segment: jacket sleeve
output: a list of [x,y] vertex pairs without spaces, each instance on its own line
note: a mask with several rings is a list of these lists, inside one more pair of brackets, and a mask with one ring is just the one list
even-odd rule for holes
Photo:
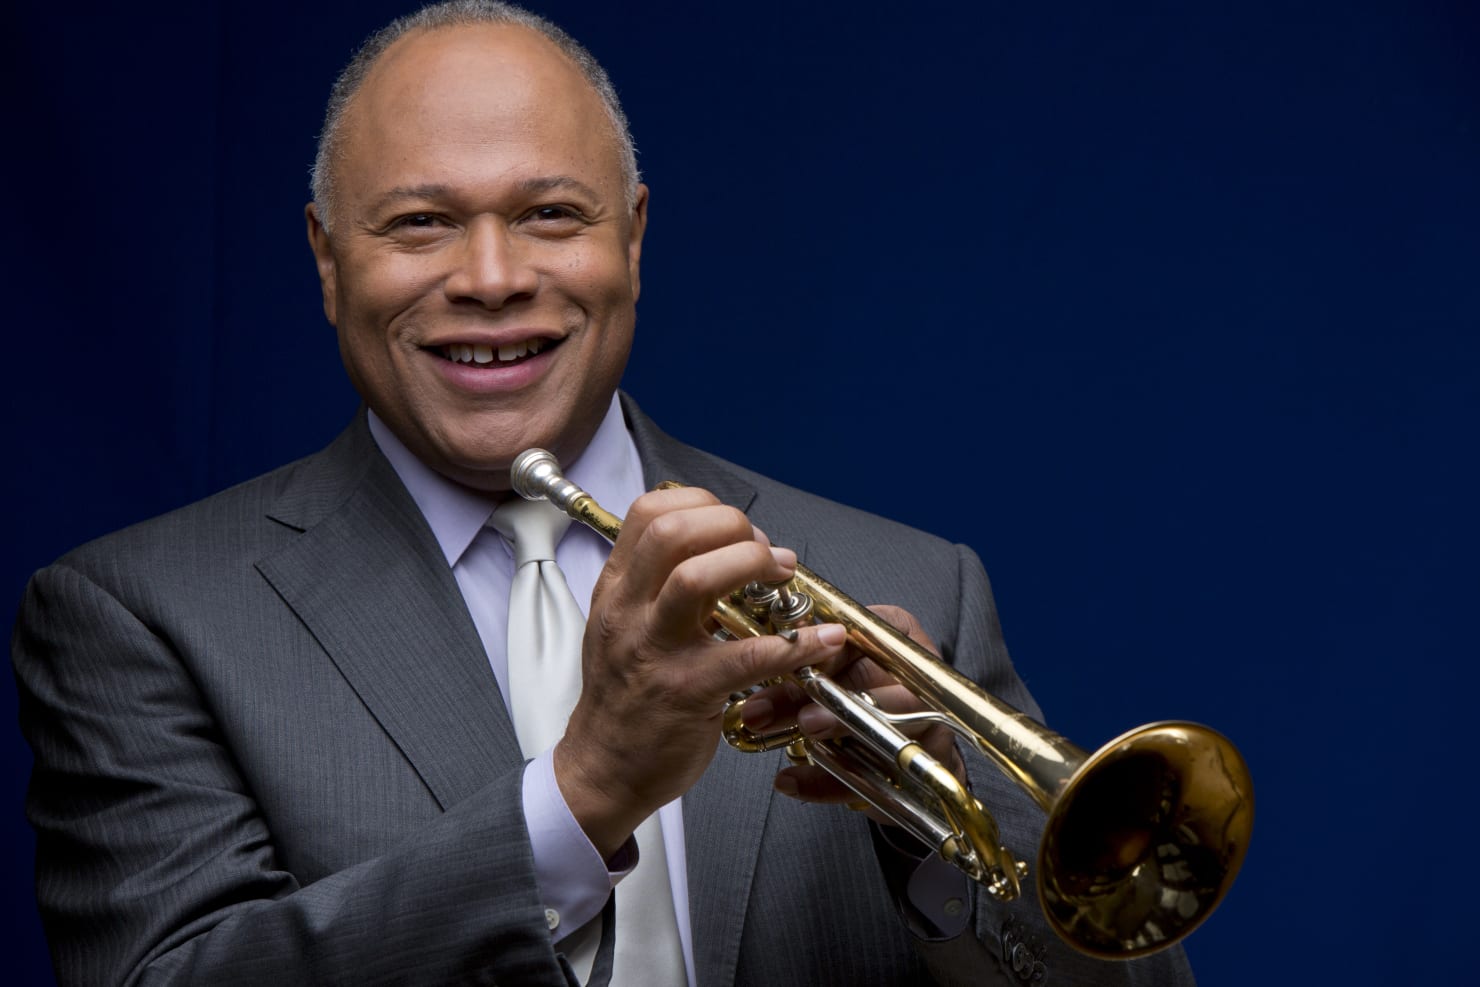
[[27,799],[27,814],[38,835],[36,891],[60,984],[210,984],[568,983],[565,966],[551,944],[537,892],[519,794],[520,771],[504,772],[472,796],[412,828],[398,846],[304,885],[282,865],[271,825],[239,768],[221,722],[195,684],[183,654],[205,644],[189,628],[152,624],[126,607],[119,596],[75,568],[59,563],[32,578],[11,642],[23,727],[36,761]]

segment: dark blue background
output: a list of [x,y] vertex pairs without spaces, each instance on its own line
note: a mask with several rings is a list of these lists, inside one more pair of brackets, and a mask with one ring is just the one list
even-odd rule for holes
[[[1019,668],[1058,728],[1089,747],[1141,721],[1184,716],[1219,726],[1244,749],[1255,775],[1259,809],[1249,861],[1222,910],[1187,943],[1203,985],[1451,983],[1468,976],[1470,816],[1463,808],[1473,746],[1477,373],[1480,369],[1480,13],[1468,2],[924,3],[538,4],[607,63],[632,117],[652,198],[639,338],[626,386],[669,431],[751,467],[973,545],[987,561]],[[357,405],[323,320],[300,211],[327,86],[360,38],[407,5],[385,1],[81,6],[23,0],[2,43],[6,77],[6,501],[1,596],[18,601],[27,573],[82,540],[178,505],[322,446]],[[50,982],[30,889],[32,842],[20,809],[30,755],[13,726],[4,739],[3,836],[11,984]],[[6,679],[0,719],[14,723],[14,686]]]

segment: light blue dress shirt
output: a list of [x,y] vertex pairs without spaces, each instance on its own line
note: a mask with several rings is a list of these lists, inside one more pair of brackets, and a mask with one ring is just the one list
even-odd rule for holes
[[[491,498],[452,482],[425,465],[371,412],[368,417],[370,432],[425,516],[460,588],[507,706],[509,700],[507,662],[508,597],[515,569],[512,546],[486,523],[496,508]],[[552,921],[555,942],[585,925],[600,912],[613,888],[636,865],[629,845],[610,862],[604,861],[571,815],[555,781],[552,753],[547,750],[525,766],[523,802],[541,895]],[[563,465],[565,474],[614,514],[622,517],[645,489],[640,461],[615,396],[591,443],[576,461]],[[584,615],[588,615],[593,588],[611,550],[604,537],[575,522],[557,545],[556,559]],[[689,984],[695,983],[688,901],[681,799],[660,809],[665,852]]]

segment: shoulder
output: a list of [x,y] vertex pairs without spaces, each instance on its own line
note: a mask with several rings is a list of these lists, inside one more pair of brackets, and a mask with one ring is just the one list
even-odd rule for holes
[[756,494],[752,510],[753,516],[775,520],[787,529],[796,529],[812,551],[831,557],[847,557],[861,553],[876,559],[902,555],[917,557],[923,555],[944,561],[955,557],[960,547],[938,536],[873,513],[823,497],[732,464],[725,465],[754,487]]
[[196,502],[101,537],[68,552],[49,568],[53,571],[66,569],[98,584],[123,588],[153,585],[168,591],[186,590],[201,579],[219,579],[232,569],[250,569],[256,561],[295,538],[313,516],[323,516],[353,495],[374,442],[356,435],[357,422],[324,450],[228,488]]
[[679,441],[663,431],[624,394],[623,406],[649,485],[668,478],[712,490],[721,500],[744,508],[776,542],[789,535],[788,545],[803,539],[809,545],[825,541],[841,549],[859,549],[875,555],[905,551],[945,558],[954,556],[960,548],[939,537],[862,510],[810,493]]
[[929,533],[794,487],[683,443],[663,432],[628,400],[624,406],[649,484],[668,478],[709,489],[723,501],[742,508],[774,543],[794,548],[806,564],[864,603],[889,602],[913,611],[937,634],[956,623],[962,587],[985,583],[980,564],[971,550]]

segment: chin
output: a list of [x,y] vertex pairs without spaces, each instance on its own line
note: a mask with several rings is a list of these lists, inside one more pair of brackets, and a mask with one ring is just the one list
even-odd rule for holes
[[542,440],[537,433],[521,433],[501,438],[489,432],[484,432],[468,441],[456,443],[451,447],[438,450],[439,470],[458,482],[483,490],[508,490],[508,469],[520,453],[531,447],[552,448],[552,440]]

